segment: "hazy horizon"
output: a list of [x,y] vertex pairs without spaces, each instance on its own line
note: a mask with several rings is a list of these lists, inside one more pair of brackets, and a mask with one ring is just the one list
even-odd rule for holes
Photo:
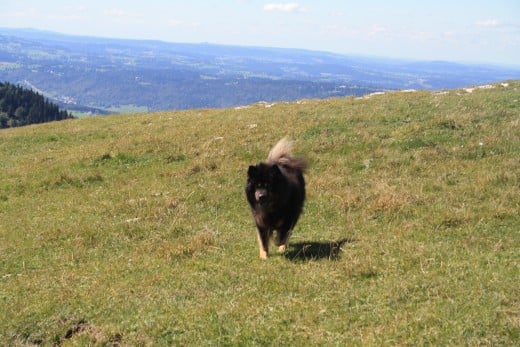
[[403,0],[390,2],[376,1],[359,3],[335,0],[317,3],[310,1],[286,2],[274,2],[254,0],[200,1],[189,3],[180,1],[152,0],[147,2],[118,0],[107,1],[95,0],[71,2],[60,0],[45,4],[35,0],[25,0],[14,3],[0,4],[1,28],[28,28],[66,34],[110,38],[156,40],[175,43],[207,43],[223,45],[301,49],[351,55],[405,59],[519,66],[520,55],[520,2],[509,0],[488,1],[482,0],[445,3],[431,1],[415,2]]

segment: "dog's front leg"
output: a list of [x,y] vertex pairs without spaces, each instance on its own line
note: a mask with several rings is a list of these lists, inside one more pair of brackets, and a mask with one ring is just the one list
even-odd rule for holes
[[270,235],[270,230],[265,228],[258,227],[257,230],[257,235],[259,247],[259,253],[260,259],[265,260],[267,259],[268,255],[268,251]]
[[292,229],[293,225],[292,225],[288,227],[287,226],[283,226],[278,230],[275,241],[276,246],[278,246],[278,250],[280,253],[284,253],[287,249],[288,243],[292,233]]

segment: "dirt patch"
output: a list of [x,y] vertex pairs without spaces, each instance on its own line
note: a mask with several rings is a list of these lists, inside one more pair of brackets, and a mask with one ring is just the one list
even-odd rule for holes
[[77,320],[73,320],[63,319],[62,323],[69,326],[59,344],[57,345],[61,345],[65,340],[73,340],[81,338],[90,341],[95,344],[102,344],[108,346],[122,346],[122,338],[121,334],[115,334],[109,337],[106,336],[100,329],[89,323],[83,319]]

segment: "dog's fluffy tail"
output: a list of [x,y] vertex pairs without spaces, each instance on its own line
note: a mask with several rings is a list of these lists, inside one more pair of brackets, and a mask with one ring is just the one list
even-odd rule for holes
[[276,163],[276,164],[289,167],[293,169],[299,170],[303,172],[307,169],[308,165],[306,159],[293,157],[292,153],[293,143],[286,138],[282,138],[270,151],[267,158],[268,162]]

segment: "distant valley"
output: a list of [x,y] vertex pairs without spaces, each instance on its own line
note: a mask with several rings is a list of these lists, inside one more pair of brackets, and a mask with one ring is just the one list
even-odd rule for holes
[[351,95],[358,96],[379,91],[399,89],[441,89],[456,88],[520,78],[520,67],[509,67],[461,64],[446,62],[425,62],[342,55],[306,50],[179,43],[113,39],[73,36],[28,29],[0,29],[0,80],[28,87],[42,94],[69,111],[91,114],[240,106],[257,102],[290,101],[305,98],[325,98]]

